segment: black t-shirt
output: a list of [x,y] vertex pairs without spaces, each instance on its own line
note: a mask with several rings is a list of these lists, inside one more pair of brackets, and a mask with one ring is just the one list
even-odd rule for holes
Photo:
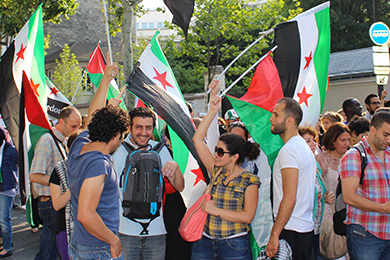
[[[62,208],[58,211],[57,212],[57,225],[56,234],[57,234],[62,231],[66,231],[65,211],[65,206],[64,208]],[[49,182],[54,184],[60,186],[60,180],[57,172],[55,168],[54,169],[51,175]]]

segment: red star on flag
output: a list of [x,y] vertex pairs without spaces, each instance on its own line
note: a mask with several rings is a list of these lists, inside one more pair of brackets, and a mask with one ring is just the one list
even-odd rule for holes
[[192,170],[190,171],[196,175],[196,179],[194,184],[192,185],[194,186],[199,182],[203,180],[204,182],[204,177],[202,172],[200,168],[200,167],[194,170]]
[[54,94],[56,97],[57,95],[57,94],[59,91],[54,87],[49,89],[51,90],[50,96],[52,94]]
[[33,80],[32,79],[31,77],[30,82],[31,86],[33,89],[36,95],[39,96],[39,94],[37,90],[40,84],[38,83],[39,84],[34,84]]
[[166,76],[167,72],[165,72],[161,74],[154,68],[153,68],[156,74],[156,76],[152,78],[157,80],[161,83],[165,90],[166,90],[166,86],[172,87],[173,89],[173,86],[166,80]]
[[309,65],[312,59],[312,51],[311,51],[308,57],[305,57],[306,63],[305,67],[304,68],[304,69],[308,68]]
[[19,58],[23,60],[24,60],[24,51],[26,50],[27,46],[23,48],[23,43],[21,44],[21,48],[20,50],[17,54],[17,59],[15,63],[19,60]]
[[306,92],[306,88],[304,86],[302,92],[297,94],[297,95],[299,98],[299,104],[305,103],[308,108],[308,102],[307,104],[308,97],[309,99],[312,95],[313,97],[313,94],[310,94]]

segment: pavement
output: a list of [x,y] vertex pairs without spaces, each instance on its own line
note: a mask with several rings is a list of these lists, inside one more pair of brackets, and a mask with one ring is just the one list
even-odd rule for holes
[[39,247],[41,228],[36,234],[31,231],[30,225],[26,222],[25,209],[18,207],[14,207],[11,214],[12,215],[13,237],[13,255],[8,257],[2,258],[8,260],[29,260],[34,258],[38,251]]

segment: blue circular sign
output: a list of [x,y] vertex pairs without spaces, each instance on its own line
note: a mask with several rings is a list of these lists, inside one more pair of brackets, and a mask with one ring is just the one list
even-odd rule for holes
[[380,45],[386,44],[389,41],[390,37],[390,31],[387,25],[381,22],[377,22],[373,24],[372,24],[369,30],[369,34],[371,39],[375,44]]

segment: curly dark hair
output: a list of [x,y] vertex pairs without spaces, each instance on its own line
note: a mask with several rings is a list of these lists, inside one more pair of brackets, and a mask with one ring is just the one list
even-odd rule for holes
[[236,163],[237,165],[241,165],[244,161],[251,151],[252,145],[253,144],[249,142],[244,140],[241,136],[231,133],[226,133],[222,135],[221,135],[219,139],[221,141],[226,145],[226,149],[230,152],[228,153],[232,155],[238,154],[239,156]]
[[140,117],[145,118],[149,117],[153,119],[153,128],[155,128],[156,120],[156,116],[155,114],[150,108],[146,107],[136,107],[129,112],[130,120],[130,125],[132,125],[134,116],[135,117]]
[[366,132],[369,132],[369,126],[370,122],[366,119],[362,117],[356,117],[358,118],[353,118],[348,125],[349,129],[350,129],[351,133],[355,132],[356,136]]
[[89,137],[92,142],[103,142],[107,143],[119,133],[120,134],[126,133],[128,131],[130,124],[130,120],[127,114],[127,112],[109,105],[109,106],[103,108],[98,110],[93,113],[91,121],[88,125]]

